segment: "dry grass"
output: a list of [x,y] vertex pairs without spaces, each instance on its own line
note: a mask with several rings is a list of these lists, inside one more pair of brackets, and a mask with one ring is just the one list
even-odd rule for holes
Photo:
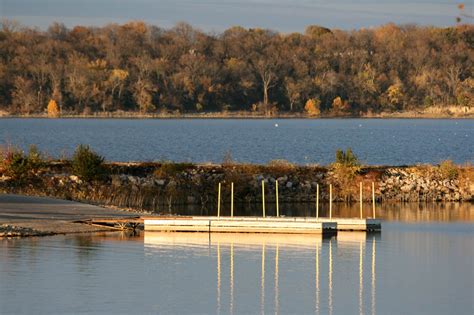
[[265,168],[265,171],[270,174],[276,176],[282,176],[287,175],[296,171],[297,167],[296,165],[286,160],[278,159],[280,160],[273,160],[268,163]]
[[178,174],[190,169],[195,168],[195,165],[191,163],[176,163],[167,162],[163,163],[154,171],[153,175],[158,178],[165,178],[172,177],[178,175]]
[[460,186],[469,187],[470,190],[473,195],[474,193],[474,167],[472,164],[468,163],[458,168],[459,169],[459,173],[458,177],[459,183]]

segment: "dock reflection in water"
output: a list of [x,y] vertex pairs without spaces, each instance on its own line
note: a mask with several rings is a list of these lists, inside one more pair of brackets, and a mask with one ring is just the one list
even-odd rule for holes
[[[344,303],[346,308],[348,304],[357,302],[353,309],[360,314],[375,314],[376,300],[376,246],[381,234],[368,234],[364,232],[341,232],[336,236],[328,238],[312,235],[264,234],[204,233],[172,233],[146,232],[144,236],[145,251],[150,260],[167,252],[186,249],[211,259],[210,268],[214,265],[216,281],[208,281],[206,285],[216,284],[215,313],[255,313],[258,309],[261,314],[270,313],[278,314],[302,310],[302,305],[314,305],[314,314],[335,314],[335,303]],[[335,290],[344,292],[344,296],[358,296],[357,301],[350,298],[343,301],[334,296]],[[273,281],[268,281],[269,275]]]

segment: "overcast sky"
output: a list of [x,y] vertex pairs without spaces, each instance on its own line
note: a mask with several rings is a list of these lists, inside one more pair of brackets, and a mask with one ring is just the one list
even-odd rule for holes
[[[421,25],[450,26],[456,24],[456,17],[459,13],[457,5],[461,0],[307,0],[0,0],[0,12],[2,17],[17,20],[23,24],[45,28],[54,21],[62,22],[68,26],[81,25],[102,25],[113,22],[122,23],[131,20],[143,20],[149,23],[168,28],[181,21],[187,22],[206,31],[221,31],[231,26],[258,27],[268,28],[284,32],[303,31],[306,25],[316,24],[332,28],[349,29],[376,26],[390,22],[401,24],[415,23]],[[466,2],[468,12],[472,14],[473,0]]]

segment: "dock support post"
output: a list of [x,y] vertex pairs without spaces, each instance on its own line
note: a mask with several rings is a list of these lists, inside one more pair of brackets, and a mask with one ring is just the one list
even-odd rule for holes
[[234,184],[232,181],[231,186],[231,217],[233,217],[234,209]]
[[264,189],[265,183],[263,179],[262,181],[262,206],[263,218],[265,218],[266,217],[265,212],[265,187]]
[[329,217],[331,220],[332,216],[332,185],[331,183],[329,187],[330,189],[329,204]]
[[364,218],[363,217],[363,185],[361,181],[360,183],[360,195],[359,199],[360,197],[360,203],[359,201],[360,207],[360,219]]
[[275,181],[276,198],[276,216],[279,217],[279,202],[278,185],[278,180]]
[[317,184],[316,187],[316,218],[319,218],[319,184]]
[[375,220],[375,184],[376,183],[372,182],[372,205],[373,217]]
[[217,214],[218,218],[220,218],[220,214],[221,200],[221,184],[219,181],[218,188],[218,197]]

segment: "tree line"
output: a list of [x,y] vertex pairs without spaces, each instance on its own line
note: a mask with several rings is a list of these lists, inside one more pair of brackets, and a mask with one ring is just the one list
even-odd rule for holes
[[145,113],[171,112],[176,113],[203,112],[250,111],[269,115],[287,112],[337,116],[420,109],[431,106],[474,106],[474,82],[473,76],[474,46],[474,26],[468,24],[445,28],[387,24],[376,28],[345,31],[311,25],[302,33],[285,34],[263,29],[230,28],[220,33],[206,33],[183,22],[168,30],[139,21],[96,27],[77,26],[70,29],[56,22],[45,31],[22,26],[13,21],[3,20],[0,30],[0,110],[15,114],[43,113],[52,99],[57,104],[60,113],[87,114],[98,112],[129,111]]

